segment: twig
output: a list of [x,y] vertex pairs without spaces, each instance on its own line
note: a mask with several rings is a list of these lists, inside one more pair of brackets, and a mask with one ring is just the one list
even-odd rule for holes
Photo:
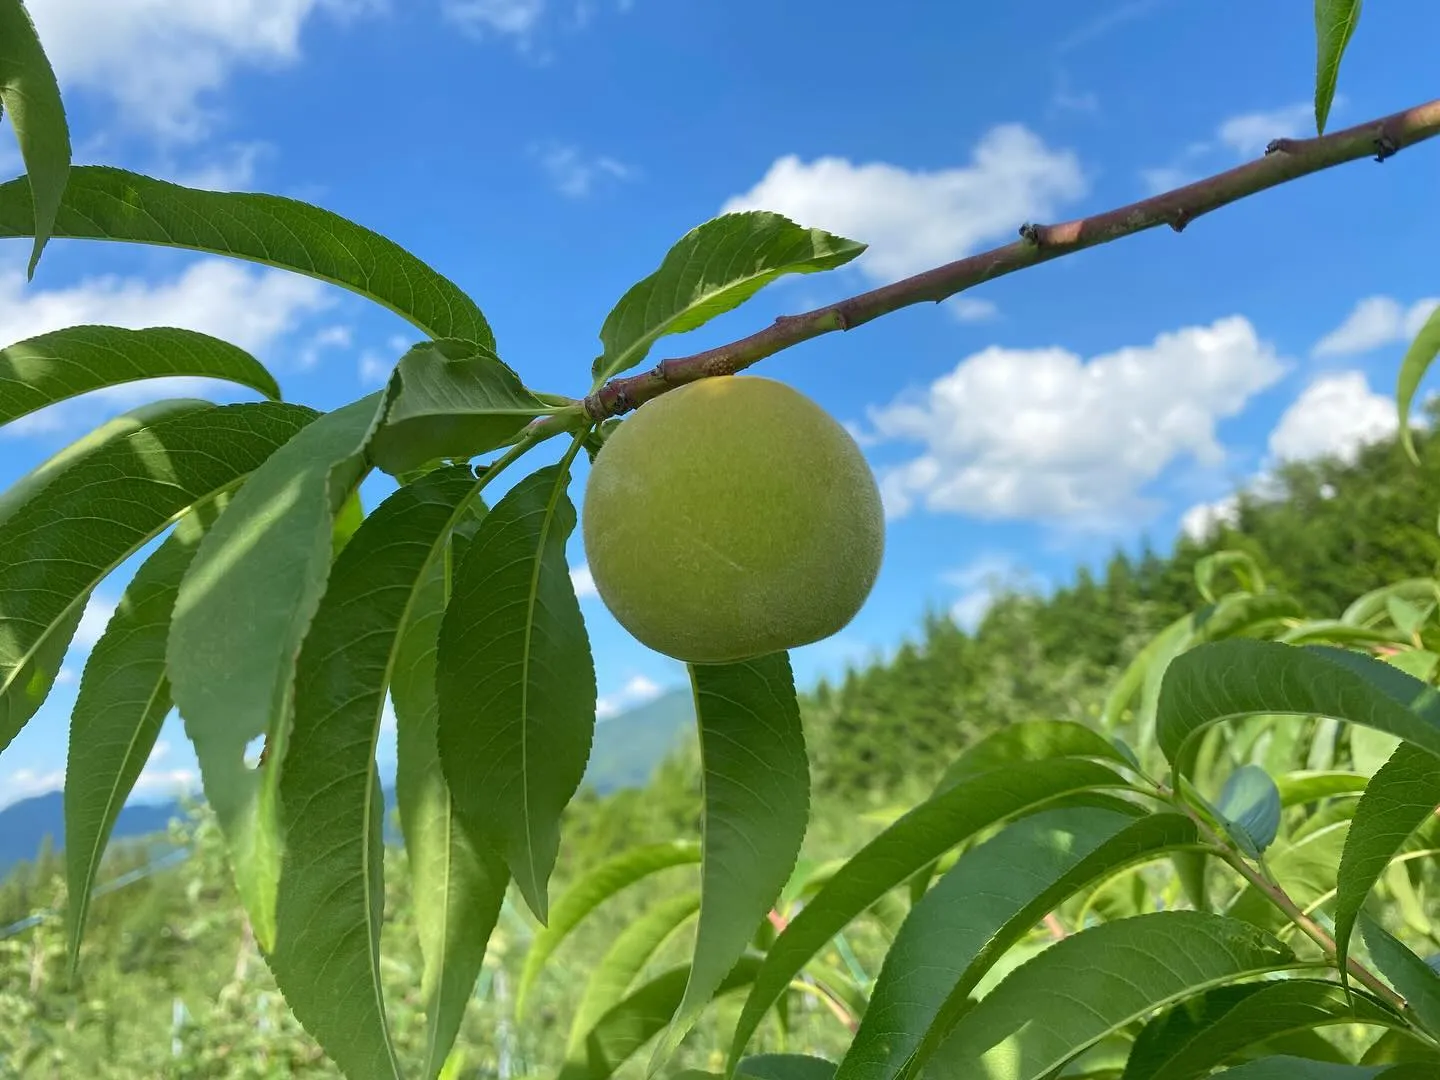
[[1055,225],[1026,224],[1020,228],[1021,239],[806,313],[778,318],[771,326],[738,341],[683,358],[667,359],[643,374],[613,379],[584,400],[584,409],[593,422],[620,415],[673,388],[706,377],[736,373],[777,352],[829,332],[849,330],[907,306],[923,302],[939,302],[977,284],[1081,250],[1164,225],[1178,232],[1203,214],[1291,180],[1369,156],[1382,161],[1406,147],[1440,134],[1440,103],[1439,99],[1317,138],[1275,140],[1257,160],[1173,190],[1104,213]]
[[[1337,945],[1332,935],[1302,909],[1280,886],[1247,862],[1182,799],[1176,796],[1172,802],[1196,823],[1200,835],[1227,864],[1252,886],[1261,892],[1303,933],[1319,946],[1329,961],[1334,962],[1338,955]],[[1376,975],[1352,956],[1346,956],[1346,967],[1349,974],[1403,1013],[1410,1015],[1406,1000]]]

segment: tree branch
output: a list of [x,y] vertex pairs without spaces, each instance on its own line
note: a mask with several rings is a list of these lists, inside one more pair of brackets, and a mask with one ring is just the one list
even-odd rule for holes
[[1261,158],[1194,183],[1104,213],[1055,225],[1023,225],[1018,241],[935,268],[882,287],[803,314],[778,317],[772,325],[741,340],[683,358],[667,359],[643,374],[613,379],[584,400],[585,413],[594,421],[620,415],[673,388],[709,376],[733,374],[777,352],[829,332],[849,330],[907,306],[923,302],[940,302],[972,286],[1059,257],[1166,224],[1178,232],[1202,214],[1298,178],[1368,156],[1380,162],[1406,147],[1440,134],[1440,103],[1440,99],[1317,138],[1274,140]]

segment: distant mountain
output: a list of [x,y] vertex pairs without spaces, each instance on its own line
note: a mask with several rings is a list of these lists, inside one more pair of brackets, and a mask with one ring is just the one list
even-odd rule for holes
[[597,724],[592,752],[584,781],[603,795],[624,788],[644,786],[663,759],[694,731],[695,715],[692,695],[688,688],[669,692],[647,704]]
[[[4,875],[16,862],[33,858],[39,851],[46,835],[50,837],[56,850],[63,848],[64,836],[63,793],[56,791],[16,802],[0,810],[0,876]],[[166,831],[170,819],[184,813],[176,800],[157,804],[131,804],[124,807],[118,817],[111,839],[116,840],[145,836]]]
[[[625,788],[644,786],[660,762],[694,729],[693,701],[689,690],[676,690],[640,707],[598,724],[585,781],[602,795]],[[58,851],[64,844],[63,794],[58,791],[19,801],[0,810],[0,877],[17,862],[34,858],[47,834]],[[178,800],[152,804],[130,804],[122,808],[111,840],[135,838],[165,831],[171,819],[184,813]],[[386,788],[386,840],[397,844],[401,839],[393,816],[394,791]]]

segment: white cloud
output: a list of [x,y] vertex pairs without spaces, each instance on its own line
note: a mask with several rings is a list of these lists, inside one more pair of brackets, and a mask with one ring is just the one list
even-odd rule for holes
[[203,135],[214,117],[202,100],[222,86],[237,66],[272,68],[298,61],[301,27],[316,10],[346,18],[380,9],[376,0],[68,0],[48,0],[30,5],[38,32],[64,86],[84,88],[113,96],[126,120],[170,139],[193,140]]
[[944,302],[947,308],[962,322],[977,322],[990,320],[998,314],[998,307],[994,302],[986,299],[966,296],[962,294]]
[[351,327],[343,325],[332,325],[320,329],[306,340],[300,347],[297,354],[297,365],[303,370],[310,370],[318,365],[324,352],[347,348],[353,343],[353,331]]
[[660,696],[663,692],[663,688],[652,680],[642,675],[635,675],[620,690],[613,694],[600,697],[597,702],[596,715],[598,719],[607,719],[644,704]]
[[1277,461],[1307,460],[1333,454],[1348,462],[1353,462],[1363,446],[1390,437],[1397,429],[1397,412],[1393,398],[1372,391],[1364,374],[1358,370],[1323,376],[1313,381],[1282,416],[1268,441],[1271,453]]
[[1224,459],[1215,435],[1216,421],[1238,414],[1252,395],[1277,381],[1285,366],[1244,317],[1234,316],[1160,335],[1150,345],[1125,348],[1088,360],[1061,348],[1011,350],[996,346],[966,358],[921,394],[870,411],[870,421],[880,439],[921,443],[922,454],[881,474],[881,485],[889,515],[900,516],[919,504],[933,511],[964,513],[987,518],[1058,520],[1094,525],[1139,512],[1141,490],[1175,460],[1188,456],[1208,465]]
[[361,382],[368,386],[379,386],[385,383],[394,366],[394,361],[385,359],[373,350],[366,350],[361,356],[358,362],[358,376]]
[[187,768],[157,769],[146,766],[137,777],[132,793],[131,799],[173,798],[182,794],[194,791],[199,788],[199,776],[195,770]]
[[491,33],[525,39],[536,29],[546,7],[545,0],[443,0],[442,7],[443,16],[467,32],[480,37]]
[[869,244],[869,249],[856,263],[875,279],[889,281],[965,256],[985,243],[1013,236],[1021,223],[1053,217],[1059,206],[1084,196],[1088,186],[1074,152],[1053,150],[1021,124],[1007,124],[992,128],[977,142],[968,165],[934,171],[914,171],[881,162],[856,164],[842,157],[823,157],[807,164],[794,154],[778,159],[754,188],[725,202],[722,212],[762,209],[781,213],[808,227],[819,227]]
[[[315,280],[277,270],[251,269],[230,260],[204,259],[194,263],[172,280],[156,282],[110,275],[88,278],[64,288],[44,290],[27,287],[21,269],[0,269],[0,324],[9,343],[77,324],[101,324],[133,328],[174,326],[205,332],[262,355],[310,315],[334,303],[325,285]],[[217,385],[212,380],[178,377],[123,384],[94,392],[98,400],[129,406],[166,396],[203,393]],[[66,429],[89,411],[81,402],[62,402],[5,427],[7,437]]]
[[11,342],[76,324],[95,323],[126,327],[175,326],[212,334],[251,351],[261,351],[298,326],[303,316],[327,308],[333,301],[320,281],[283,271],[251,269],[229,260],[203,259],[193,263],[173,280],[158,282],[109,275],[87,278],[74,285],[46,291],[27,287],[23,272],[17,268],[0,271],[0,325]]
[[[1365,375],[1359,370],[1322,375],[1311,382],[1280,418],[1269,437],[1267,462],[1247,485],[1251,495],[1262,500],[1280,497],[1285,490],[1274,468],[1281,463],[1305,461],[1332,455],[1346,462],[1353,462],[1364,445],[1392,437],[1398,425],[1394,399],[1371,390]],[[1220,524],[1235,525],[1238,519],[1239,496],[1232,494],[1218,500],[1193,506],[1181,516],[1181,531],[1196,540],[1206,539]],[[1324,484],[1320,495],[1329,499],[1336,493],[1333,487]]]
[[[1199,168],[1200,161],[1220,149],[1227,150],[1240,159],[1259,156],[1273,139],[1298,137],[1307,133],[1307,129],[1313,122],[1313,106],[1306,101],[1271,109],[1232,116],[1220,122],[1211,139],[1191,142],[1169,165],[1142,169],[1140,175],[1142,186],[1152,195],[1179,187],[1199,179],[1208,169]],[[1335,108],[1341,108],[1344,103],[1343,95],[1336,95]]]
[[116,609],[116,602],[100,594],[96,593],[91,595],[82,614],[73,640],[75,645],[83,650],[89,650],[98,642]]
[[[1220,142],[1242,157],[1251,157],[1261,154],[1270,141],[1281,138],[1295,138],[1307,134],[1307,127],[1313,124],[1313,104],[1309,102],[1298,102],[1275,109],[1252,112],[1231,117],[1222,122],[1216,133]],[[1343,99],[1337,97],[1336,104],[1343,104]]]
[[578,599],[584,599],[598,597],[598,591],[587,563],[570,570],[571,581]]
[[961,594],[951,605],[950,614],[956,624],[967,631],[974,632],[994,602],[1007,586],[1012,586],[1025,577],[1024,569],[1009,555],[988,554],[978,557],[962,568],[944,573],[943,580],[959,589]]
[[263,140],[231,144],[218,154],[212,155],[198,164],[182,166],[164,162],[159,168],[150,170],[151,174],[188,187],[214,191],[239,191],[253,189],[258,165],[261,159],[274,156],[275,146]]
[[612,157],[604,155],[586,156],[577,146],[555,143],[547,143],[531,146],[530,152],[536,157],[555,190],[567,198],[582,199],[593,193],[597,183],[605,179],[616,180],[632,179],[635,174],[633,169]]
[[0,791],[0,808],[25,799],[63,789],[65,774],[63,769],[47,771],[41,771],[28,768],[22,768],[11,772]]
[[1319,340],[1311,351],[1313,357],[1342,356],[1363,353],[1387,344],[1408,343],[1418,332],[1440,301],[1434,298],[1425,298],[1405,307],[1391,297],[1378,295],[1361,299],[1342,323]]
[[1180,526],[1183,533],[1199,543],[1205,541],[1222,525],[1235,525],[1238,521],[1239,497],[1232,494],[1212,502],[1199,504],[1190,508],[1182,515]]

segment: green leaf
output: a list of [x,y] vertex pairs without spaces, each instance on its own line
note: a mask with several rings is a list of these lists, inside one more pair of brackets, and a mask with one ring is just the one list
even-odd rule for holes
[[701,742],[704,796],[701,908],[689,985],[672,1027],[652,1057],[651,1072],[672,1053],[742,953],[781,892],[796,863],[808,822],[810,784],[808,761],[788,654],[779,653],[744,662],[722,665],[689,665]]
[[1440,1036],[1440,974],[1404,944],[1363,913],[1360,919],[1361,933],[1371,956],[1372,963],[1402,997],[1417,1020],[1433,1036]]
[[[126,241],[210,252],[288,270],[346,288],[391,310],[432,337],[456,337],[495,347],[491,329],[478,308],[455,284],[385,237],[332,213],[296,200],[272,195],[197,190],[107,166],[73,166],[52,232],[58,237]],[[0,185],[0,237],[23,237],[35,234],[35,215],[29,190],[23,179]]]
[[839,931],[891,889],[905,882],[913,873],[980,830],[1071,793],[1126,785],[1118,774],[1099,764],[1074,758],[1037,761],[1023,769],[991,771],[964,781],[920,804],[873,839],[843,866],[789,924],[771,947],[738,1022],[730,1050],[731,1071],[765,1013],[803,967]]
[[1382,1076],[1392,1080],[1403,1080],[1402,1076],[1390,1073],[1391,1066],[1359,1066],[1338,1064],[1284,1055],[1263,1058],[1213,1075],[1212,1080],[1368,1080]]
[[1368,781],[1367,777],[1358,773],[1343,771],[1324,771],[1316,772],[1302,771],[1283,775],[1276,781],[1283,809],[1342,795],[1356,795],[1364,791]]
[[1440,762],[1434,755],[1404,743],[1374,776],[1357,804],[1338,869],[1334,918],[1338,964],[1342,972],[1356,919],[1373,886],[1413,832],[1433,814],[1440,803]]
[[6,488],[0,495],[0,523],[9,517],[15,510],[29,501],[48,483],[76,463],[106,445],[139,429],[169,418],[215,408],[212,402],[198,399],[165,399],[144,405],[108,421],[66,446]]
[[1383,1033],[1362,1055],[1360,1063],[1365,1065],[1380,1064],[1392,1064],[1404,1062],[1424,1062],[1433,1069],[1440,1064],[1440,1050],[1413,1030],[1392,1029]]
[[1257,714],[1274,713],[1335,717],[1392,734],[1440,755],[1440,692],[1391,666],[1358,653],[1318,646],[1297,647],[1270,642],[1237,640],[1207,643],[1175,658],[1166,674],[1158,720],[1158,738],[1165,755],[1183,775],[1190,770],[1184,756],[1192,737],[1213,723]]
[[1212,1069],[1240,1056],[1243,1052],[1279,1037],[1326,1026],[1356,1023],[1404,1029],[1406,1023],[1397,1013],[1372,997],[1324,980],[1291,979],[1226,986],[1179,1004],[1149,1022],[1136,1039],[1122,1080],[1198,1080],[1209,1075]]
[[[1297,905],[1308,911],[1317,907],[1334,892],[1336,871],[1350,825],[1348,819],[1329,823],[1272,850],[1267,857],[1267,870]],[[1247,884],[1233,899],[1227,911],[1228,916],[1274,931],[1286,926],[1288,921],[1263,892]]]
[[956,865],[915,905],[886,957],[863,1020],[838,1071],[837,1080],[885,1080],[902,1075],[916,1075],[958,1017],[973,989],[990,966],[1064,899],[1091,882],[1166,850],[1197,842],[1194,823],[1179,814],[1137,815],[1092,807],[1064,807],[1024,817],[960,857]]
[[1131,760],[1109,739],[1082,724],[1069,721],[1023,721],[1008,725],[987,735],[966,749],[945,771],[935,788],[937,794],[963,781],[994,769],[1011,768],[1029,762],[1063,757],[1092,758],[1128,766]]
[[164,659],[175,595],[208,523],[201,511],[182,518],[169,538],[139,567],[85,664],[71,720],[64,796],[67,884],[67,925],[70,971],[74,974],[96,875],[115,822],[150,755],[172,703]]
[[736,1074],[756,1080],[831,1080],[836,1071],[836,1064],[820,1057],[800,1054],[763,1054],[746,1057],[740,1063]]
[[1170,624],[1151,639],[1135,656],[1110,691],[1102,708],[1101,721],[1105,730],[1112,730],[1122,723],[1124,713],[1138,695],[1142,697],[1142,704],[1137,714],[1135,726],[1140,729],[1142,736],[1147,735],[1148,722],[1144,714],[1154,705],[1145,700],[1149,697],[1148,688],[1151,684],[1158,688],[1161,675],[1172,659],[1188,646],[1195,629],[1196,613],[1188,613]]
[[1232,594],[1221,598],[1209,609],[1196,615],[1196,640],[1201,641],[1213,641],[1252,634],[1287,620],[1302,618],[1305,613],[1298,601],[1286,593],[1268,592],[1256,595]]
[[671,897],[655,905],[623,930],[592,971],[583,995],[572,1020],[566,1054],[572,1054],[581,1048],[585,1038],[603,1014],[622,999],[644,966],[665,941],[700,908],[701,897],[697,891]]
[[459,553],[459,537],[453,534],[450,548],[432,564],[414,601],[395,656],[391,691],[397,722],[396,799],[408,857],[412,897],[424,966],[420,989],[427,1020],[425,1077],[437,1075],[457,1034],[505,895],[509,874],[494,852],[475,846],[462,827],[439,762],[435,689],[435,658],[440,624],[448,597],[453,560]]
[[1392,630],[1352,625],[1341,620],[1309,620],[1294,627],[1277,636],[1276,641],[1295,645],[1312,644],[1360,645],[1379,644],[1405,644],[1405,637]]
[[[294,678],[293,723],[279,786],[284,851],[276,911],[276,933],[269,961],[291,1010],[349,1078],[400,1076],[400,1066],[387,1029],[380,965],[380,936],[384,913],[383,804],[375,760],[387,689],[397,661],[400,632],[416,606],[428,565],[447,542],[449,531],[477,482],[468,468],[458,467],[433,473],[393,493],[364,522],[335,563],[300,652]],[[478,922],[495,922],[504,884],[488,911],[473,912]]]
[[527,1004],[536,980],[559,945],[598,906],[619,892],[653,874],[674,867],[701,862],[701,846],[688,840],[634,847],[600,865],[572,885],[553,905],[549,924],[534,937],[526,954],[515,996],[515,1013],[518,1020],[524,1018]]
[[[381,395],[374,394],[322,416],[296,434],[252,473],[202,542],[177,597],[167,656],[174,698],[199,761],[204,792],[225,835],[238,890],[262,950],[275,948],[275,908],[282,840],[278,801],[287,750],[297,659],[331,571],[334,517],[364,476],[364,446],[375,421]],[[252,770],[244,760],[247,745],[260,734],[266,737],[267,756],[264,766]]]
[[68,127],[58,82],[22,0],[0,0],[0,102],[9,116],[27,172],[25,179],[34,205],[35,241],[26,274],[32,279],[42,251],[49,238],[70,171],[71,147]]
[[1433,605],[1440,600],[1440,583],[1434,578],[1412,578],[1386,585],[1364,594],[1351,603],[1341,615],[1341,621],[1352,626],[1373,628],[1375,624],[1389,621],[1389,601],[1393,596],[1415,602]]
[[569,573],[564,547],[577,521],[566,489],[569,463],[541,468],[515,485],[485,516],[456,574],[453,595],[441,624],[437,662],[439,755],[462,821],[479,843],[488,843],[500,853],[532,911],[544,923],[548,906],[547,884],[558,850],[560,816],[582,780],[592,740],[597,693],[588,637]]
[[1295,966],[1294,954],[1279,941],[1251,926],[1214,915],[1185,911],[1164,911],[1102,924],[1064,938],[1017,969],[961,1018],[931,1060],[925,1076],[938,1080],[984,1075],[990,1080],[1040,1080],[1076,1053],[1160,1007],[1227,982]]
[[1436,308],[1427,319],[1408,348],[1402,360],[1398,374],[1396,391],[1400,440],[1407,454],[1414,463],[1419,464],[1419,456],[1415,447],[1411,422],[1411,407],[1418,388],[1440,350],[1440,308]]
[[1362,4],[1360,0],[1315,0],[1315,24],[1317,48],[1317,65],[1314,107],[1317,133],[1323,134],[1335,94],[1341,60],[1358,21]]
[[1235,577],[1236,583],[1243,592],[1257,594],[1265,592],[1264,577],[1258,564],[1250,553],[1239,550],[1226,549],[1204,556],[1195,563],[1194,572],[1196,587],[1207,602],[1216,602],[1218,598],[1214,588],[1217,577],[1227,570]]
[[467,459],[505,444],[522,431],[532,418],[553,410],[524,387],[517,375],[487,348],[471,341],[445,340],[416,344],[402,357],[391,379],[391,401],[384,424],[373,439],[370,453],[377,466],[395,476],[437,459]]
[[196,409],[192,407],[94,446],[90,452],[46,471],[41,482],[29,483],[26,501],[8,506],[0,522],[0,749],[7,745],[42,702],[56,668],[92,589],[114,570],[187,511],[234,487],[315,414],[311,410],[275,402]]
[[[657,1033],[664,1029],[677,1009],[689,980],[689,966],[679,966],[671,969],[644,984],[605,1014],[586,1036],[580,1049],[568,1056],[556,1080],[606,1080]],[[721,984],[717,993],[722,994],[741,988],[754,980],[759,960],[748,956],[742,958]]]
[[1273,843],[1278,832],[1281,814],[1280,794],[1276,783],[1264,769],[1255,765],[1244,765],[1229,774],[1215,807],[1227,832],[1249,858],[1256,859]]
[[816,229],[807,229],[776,213],[756,211],[721,215],[693,229],[670,249],[658,270],[629,289],[607,317],[599,335],[605,350],[592,367],[597,384],[641,363],[659,337],[694,330],[716,316],[736,308],[773,280],[791,273],[811,273],[839,267],[860,255],[866,246]]
[[145,379],[174,376],[202,377],[229,381],[254,389],[270,399],[280,399],[280,389],[268,371],[244,350],[206,334],[166,327],[134,330],[88,324],[68,328],[30,338],[0,350],[0,424],[5,424],[58,402],[95,390]]

